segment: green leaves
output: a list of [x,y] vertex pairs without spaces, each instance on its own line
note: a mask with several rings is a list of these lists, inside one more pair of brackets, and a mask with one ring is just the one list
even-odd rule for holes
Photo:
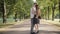
[[15,15],[16,11],[18,14],[18,18],[20,16],[24,17],[24,13],[25,14],[28,16],[29,16],[30,10],[31,7],[33,3],[32,0],[23,0],[25,1],[21,0],[5,0],[7,13],[7,16]]
[[58,6],[59,2],[58,4],[59,0],[37,0],[37,2],[39,6],[42,11],[42,14],[43,12],[45,16],[45,13],[47,16],[47,13],[44,12],[47,12],[48,11],[48,7],[47,9],[48,5],[50,7],[49,10],[49,16],[52,15],[52,9],[53,11],[52,6],[53,8],[55,3],[55,17],[57,13],[58,15]]

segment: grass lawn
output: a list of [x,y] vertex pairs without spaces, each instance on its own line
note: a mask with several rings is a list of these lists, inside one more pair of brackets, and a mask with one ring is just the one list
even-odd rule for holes
[[1,24],[0,22],[0,28],[6,27],[14,24]]
[[54,22],[53,24],[59,27],[60,27],[60,22]]
[[14,19],[7,19],[7,23],[5,24],[3,24],[3,21],[0,17],[0,28],[6,27],[11,25],[15,24]]
[[55,21],[50,20],[46,20],[48,21],[48,23],[54,24],[56,26],[60,27],[60,23],[59,20],[56,19]]
[[[7,23],[5,24],[4,25],[1,18],[0,21],[0,28],[2,28],[7,27],[18,23],[20,22],[15,22],[14,19],[7,19]],[[26,20],[24,19],[22,19],[20,23]]]

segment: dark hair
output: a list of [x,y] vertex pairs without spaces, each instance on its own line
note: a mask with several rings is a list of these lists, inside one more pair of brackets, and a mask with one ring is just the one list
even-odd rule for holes
[[36,4],[38,3],[33,3]]
[[36,10],[40,9],[39,8],[37,4],[36,6]]

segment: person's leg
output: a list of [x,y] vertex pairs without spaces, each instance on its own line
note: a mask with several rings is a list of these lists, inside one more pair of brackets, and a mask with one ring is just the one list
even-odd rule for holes
[[39,31],[39,24],[37,24],[37,31]]
[[35,25],[35,31],[37,32],[38,29],[38,25],[36,23]]
[[31,32],[33,32],[34,26],[34,24],[31,24]]
[[37,22],[38,20],[37,27],[37,32],[39,32],[39,22],[40,22],[38,18]]
[[33,23],[33,19],[31,19],[31,34],[33,31],[35,23],[34,25]]
[[35,30],[37,34],[39,31],[39,24],[35,24]]

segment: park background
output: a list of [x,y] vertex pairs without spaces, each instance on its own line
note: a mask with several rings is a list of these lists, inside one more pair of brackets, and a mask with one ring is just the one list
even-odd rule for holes
[[[30,19],[30,10],[34,3],[33,0],[0,0],[0,27],[4,27],[9,25],[13,25],[15,23],[19,21],[21,21],[25,19]],[[57,23],[60,24],[60,23],[57,22],[60,22],[60,0],[36,0],[35,2],[38,4],[41,11],[41,15],[42,19],[54,21],[55,23],[55,20],[57,25]],[[59,26],[60,26],[60,25],[59,24]]]

